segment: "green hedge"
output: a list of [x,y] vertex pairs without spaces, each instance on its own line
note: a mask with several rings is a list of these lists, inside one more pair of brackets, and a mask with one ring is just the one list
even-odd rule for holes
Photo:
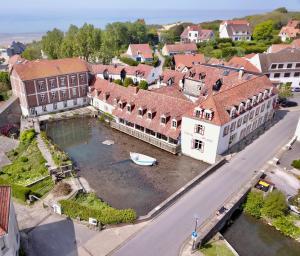
[[298,160],[294,160],[291,165],[295,168],[298,169],[300,169],[300,159]]
[[130,58],[126,57],[120,57],[120,59],[119,57],[120,61],[131,66],[137,66],[139,63],[136,61]]
[[31,194],[31,189],[18,185],[12,184],[8,181],[4,179],[0,178],[0,185],[7,185],[11,186],[12,190],[12,195],[13,197],[18,199],[24,202],[28,199],[29,194]]
[[[72,218],[75,218],[79,217],[83,220],[88,221],[89,217],[97,219],[100,223],[105,224],[131,223],[135,221],[136,217],[136,213],[133,209],[129,209],[119,210],[111,207],[105,203],[98,199],[97,205],[93,204],[89,205],[88,203],[81,203],[76,201],[76,200],[61,200],[60,203],[61,204],[63,213]],[[90,197],[90,194],[86,195]]]

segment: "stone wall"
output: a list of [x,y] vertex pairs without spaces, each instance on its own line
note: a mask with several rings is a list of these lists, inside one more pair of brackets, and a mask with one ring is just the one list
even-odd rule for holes
[[0,105],[0,127],[2,127],[8,124],[14,124],[18,125],[20,124],[21,110],[19,100],[18,98],[13,96],[7,101],[1,104]]

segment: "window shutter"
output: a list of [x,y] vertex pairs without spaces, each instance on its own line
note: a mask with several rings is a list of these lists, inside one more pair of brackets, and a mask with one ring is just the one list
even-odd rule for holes
[[203,127],[202,125],[202,130],[201,134],[204,135],[205,129],[204,125]]
[[197,129],[197,125],[195,125],[194,128],[194,133],[196,133]]
[[191,148],[194,149],[195,147],[194,139],[192,139],[191,142]]

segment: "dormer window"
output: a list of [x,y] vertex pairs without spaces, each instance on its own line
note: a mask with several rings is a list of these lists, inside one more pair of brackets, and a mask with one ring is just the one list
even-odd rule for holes
[[117,106],[119,99],[120,98],[114,98],[114,101],[113,102],[115,106]]
[[143,116],[145,111],[145,107],[140,107],[138,110],[138,116],[142,117]]
[[268,96],[268,90],[265,90],[263,95],[263,99],[266,99]]
[[253,96],[252,99],[252,105],[253,107],[256,103],[256,96]]
[[124,103],[121,101],[119,101],[118,105],[120,109],[123,109]]
[[238,112],[239,114],[243,112],[244,110],[244,104],[242,103],[239,104]]
[[150,111],[148,111],[147,116],[148,119],[152,119],[153,117],[153,113]]
[[126,107],[127,107],[127,111],[130,112],[132,112],[133,106],[133,104],[128,103]]
[[202,109],[200,108],[195,108],[194,111],[195,118],[196,117],[200,118],[202,115]]
[[248,109],[250,108],[250,103],[252,102],[248,99],[246,102],[246,104],[245,108]]
[[104,94],[104,99],[105,101],[109,98],[110,94],[111,93],[107,92]]
[[262,95],[263,97],[262,93],[259,93],[258,97],[258,101],[259,103],[262,99]]
[[230,117],[233,118],[236,116],[236,108],[234,107],[232,107],[230,113]]
[[172,121],[172,128],[177,128],[177,121],[178,120],[174,119]]
[[206,110],[204,111],[205,115],[205,119],[212,120],[213,114],[214,113],[210,110]]
[[164,116],[161,116],[161,124],[166,124],[167,123],[167,119],[166,116],[162,115]]

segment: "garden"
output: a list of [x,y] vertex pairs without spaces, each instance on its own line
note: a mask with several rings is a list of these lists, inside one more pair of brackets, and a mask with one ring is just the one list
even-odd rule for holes
[[244,211],[254,217],[260,219],[262,219],[269,223],[285,235],[296,239],[300,237],[300,227],[296,223],[300,222],[300,217],[289,212],[288,205],[284,194],[277,190],[275,190],[264,196],[263,192],[252,191],[248,194],[247,199],[244,205]]
[[125,209],[119,210],[112,207],[98,198],[96,194],[92,193],[79,193],[74,199],[66,200],[61,200],[60,203],[62,207],[62,212],[66,215],[74,219],[79,217],[82,220],[88,221],[90,218],[94,218],[102,224],[104,225],[107,224],[132,223],[136,220],[136,212],[132,209]]
[[12,185],[13,196],[18,199],[22,201],[26,201],[29,194],[33,194],[39,197],[42,197],[52,189],[54,185],[50,176],[49,176],[47,167],[45,165],[46,162],[38,148],[34,130],[28,130],[21,133],[19,146],[15,149],[7,153],[8,158],[13,162],[6,166],[4,166],[0,172],[0,184]]

